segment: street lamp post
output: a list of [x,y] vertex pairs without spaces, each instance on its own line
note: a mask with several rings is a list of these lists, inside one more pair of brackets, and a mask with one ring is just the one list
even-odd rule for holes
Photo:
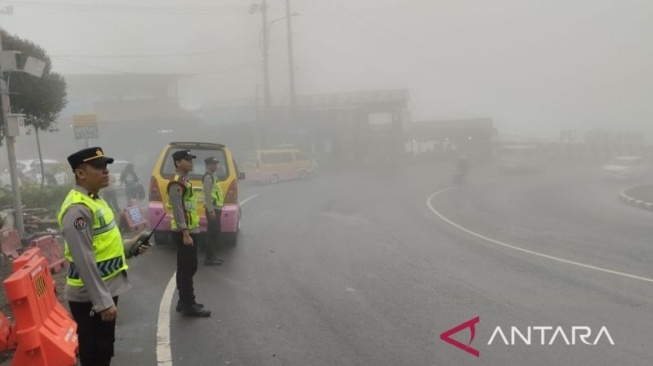
[[[2,104],[2,115],[4,123],[5,135],[7,146],[8,161],[11,184],[13,193],[14,217],[15,226],[21,236],[24,232],[22,205],[19,182],[18,182],[17,167],[15,149],[15,139],[17,134],[18,124],[16,121],[15,128],[10,127],[13,121],[10,122],[9,112],[10,106],[9,93],[7,84],[4,78],[4,71],[0,77],[0,89]],[[0,40],[0,53],[2,49],[2,45]]]
[[[15,148],[15,137],[18,131],[11,131],[9,119],[10,107],[10,103],[8,86],[4,76],[4,70],[0,70],[0,89],[2,108],[2,119],[4,123],[4,129],[7,147],[9,170],[13,196],[15,226],[21,236],[24,234],[22,203],[19,185],[17,175],[17,170]],[[12,5],[0,9],[0,14],[12,15],[13,11]],[[2,38],[0,34],[0,55],[3,51]]]
[[[18,135],[19,125],[19,121],[22,115],[10,115],[10,102],[8,86],[4,76],[5,72],[11,72],[22,71],[37,77],[41,77],[45,67],[45,62],[28,56],[24,66],[19,65],[16,61],[16,56],[21,52],[13,51],[3,51],[2,39],[0,34],[0,76],[0,89],[2,108],[2,115],[4,126],[5,137],[7,141],[7,148],[9,169],[13,195],[15,226],[21,236],[25,233],[24,229],[22,203],[19,183],[18,178],[15,149],[15,140]],[[0,14],[11,14],[14,8],[9,6],[0,10]]]

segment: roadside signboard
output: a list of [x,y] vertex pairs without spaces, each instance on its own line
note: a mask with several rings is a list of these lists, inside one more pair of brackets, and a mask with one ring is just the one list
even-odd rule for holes
[[73,124],[75,139],[95,139],[99,138],[99,133],[97,123],[97,116],[94,114],[78,114],[73,116]]

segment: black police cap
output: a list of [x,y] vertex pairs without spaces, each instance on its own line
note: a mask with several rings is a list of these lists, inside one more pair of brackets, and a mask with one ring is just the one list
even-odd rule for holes
[[67,159],[73,170],[83,164],[91,164],[97,166],[114,163],[114,159],[109,157],[105,156],[103,151],[101,147],[90,147],[76,152],[70,155]]
[[181,150],[173,153],[172,156],[174,161],[178,161],[183,159],[186,160],[191,160],[196,158],[196,156],[192,154],[190,150]]
[[219,160],[217,158],[213,157],[209,157],[204,160],[204,161],[206,165],[214,163],[219,163]]

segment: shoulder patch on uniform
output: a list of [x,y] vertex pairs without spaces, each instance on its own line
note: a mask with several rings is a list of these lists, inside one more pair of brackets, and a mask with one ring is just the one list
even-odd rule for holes
[[178,187],[177,190],[178,195],[181,195],[179,196],[183,195],[183,187]]
[[87,228],[87,224],[84,218],[83,217],[79,217],[74,220],[74,226],[77,230],[81,231],[86,229]]

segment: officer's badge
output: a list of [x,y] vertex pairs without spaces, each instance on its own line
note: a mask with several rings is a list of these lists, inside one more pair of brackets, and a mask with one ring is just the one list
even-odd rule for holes
[[86,229],[87,228],[87,224],[83,217],[79,217],[74,220],[74,226],[77,230],[81,231]]

